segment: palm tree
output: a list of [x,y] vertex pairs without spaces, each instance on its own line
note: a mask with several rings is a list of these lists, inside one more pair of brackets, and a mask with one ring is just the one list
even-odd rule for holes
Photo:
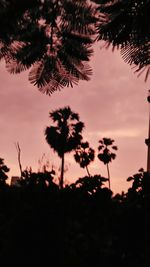
[[51,126],[46,128],[45,133],[46,140],[52,149],[53,147],[54,151],[56,151],[62,162],[61,165],[60,187],[61,188],[63,188],[64,178],[64,159],[65,153],[71,152],[72,150],[76,149],[76,148],[81,141],[82,140],[82,136],[81,134],[84,127],[84,126],[83,122],[79,121],[79,115],[71,110],[69,106],[63,108],[61,108],[51,112],[49,114],[54,124],[54,125]]
[[128,63],[135,66],[137,71],[139,71],[139,75],[146,69],[145,81],[147,80],[150,69],[150,22],[149,18],[150,8],[150,0],[141,1],[139,0],[130,0],[126,1],[122,0],[93,0],[93,1],[100,5],[98,5],[97,9],[99,13],[99,21],[97,26],[98,30],[98,40],[102,40],[106,41],[106,46],[112,45],[114,49],[116,47],[120,49],[123,59]]
[[[93,52],[91,48],[95,32],[94,27],[96,21],[95,10],[92,5],[88,3],[88,0],[80,0],[76,1],[70,0],[55,0],[51,1],[47,0],[39,0],[27,1],[19,6],[19,0],[14,0],[12,1],[1,1],[0,3],[2,7],[0,11],[0,57],[5,59],[7,70],[11,73],[19,73],[27,69],[30,69],[29,76],[29,81],[38,87],[41,92],[51,95],[55,91],[67,86],[72,86],[82,80],[89,80],[90,76],[92,73],[91,69],[87,63]],[[12,16],[12,12],[16,15]]]
[[86,168],[87,173],[89,177],[91,176],[88,169],[88,165],[93,161],[95,156],[95,152],[94,149],[93,149],[89,147],[89,143],[87,142],[81,142],[81,144],[79,144],[75,150],[75,154],[74,157],[77,163],[79,163],[81,168]]
[[98,150],[100,153],[98,155],[98,159],[104,163],[105,165],[106,163],[108,175],[109,188],[110,190],[110,176],[109,163],[116,158],[116,154],[109,149],[110,146],[111,148],[111,149],[116,151],[118,149],[117,146],[115,146],[113,145],[114,141],[113,139],[107,138],[104,137],[102,140],[99,140],[100,146],[99,144]]

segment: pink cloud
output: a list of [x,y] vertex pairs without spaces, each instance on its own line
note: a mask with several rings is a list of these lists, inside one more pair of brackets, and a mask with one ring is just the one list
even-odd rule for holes
[[[88,141],[93,148],[97,149],[99,139],[108,134],[108,137],[114,138],[115,142],[119,149],[116,160],[111,164],[110,168],[112,179],[112,189],[116,192],[127,189],[129,185],[126,181],[127,177],[138,171],[139,167],[146,167],[146,148],[144,141],[147,136],[148,128],[148,105],[146,100],[148,85],[144,83],[144,76],[139,78],[135,75],[129,66],[125,64],[117,51],[112,54],[111,50],[100,49],[100,43],[95,46],[95,54],[92,59],[91,64],[93,68],[93,75],[90,82],[80,82],[79,85],[72,88],[65,88],[60,92],[56,92],[50,97],[42,94],[33,86],[27,81],[27,72],[15,76],[8,74],[4,67],[4,63],[1,63],[0,74],[1,83],[0,98],[0,129],[1,133],[0,137],[0,157],[4,158],[6,163],[11,169],[10,175],[18,175],[19,171],[17,160],[17,153],[14,144],[15,141],[19,141],[22,151],[22,162],[24,167],[32,165],[35,170],[38,168],[38,160],[44,152],[56,166],[59,166],[61,160],[50,149],[45,140],[44,135],[44,130],[46,126],[50,125],[50,121],[48,115],[51,110],[69,105],[73,111],[78,112],[81,120],[85,123],[84,137]],[[68,181],[72,181],[86,174],[85,170],[80,169],[73,159],[72,154],[66,155],[66,163],[69,168],[65,175]],[[100,172],[103,176],[107,174],[105,166],[97,160],[89,167],[92,174]]]

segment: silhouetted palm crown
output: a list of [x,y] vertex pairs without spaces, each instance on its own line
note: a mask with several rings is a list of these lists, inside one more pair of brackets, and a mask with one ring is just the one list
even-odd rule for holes
[[104,164],[108,164],[110,162],[114,159],[116,158],[116,154],[110,151],[109,147],[111,146],[112,150],[117,150],[117,146],[112,146],[112,145],[114,141],[115,140],[113,140],[109,138],[103,138],[103,139],[99,141],[100,145],[98,148],[98,150],[100,153],[98,155],[99,160],[101,160]]
[[90,164],[94,159],[95,155],[95,153],[94,149],[93,149],[89,147],[89,143],[87,142],[81,142],[83,143],[79,144],[75,151],[75,153],[74,157],[76,161],[76,162],[80,164],[80,167],[84,168]]
[[69,152],[76,148],[77,146],[80,142],[82,138],[82,137],[81,133],[84,126],[84,124],[80,121],[79,120],[79,116],[78,114],[71,111],[70,107],[64,107],[66,108],[59,109],[50,113],[50,117],[55,124],[55,126],[51,126],[46,128],[45,133],[46,139],[48,143],[58,154],[61,158],[64,153]]
[[0,13],[0,57],[5,59],[7,69],[11,73],[19,73],[24,70],[28,69],[32,67],[29,73],[29,79],[31,83],[38,86],[39,90],[49,95],[56,90],[69,85],[77,84],[80,79],[89,80],[89,75],[91,75],[91,69],[87,63],[92,52],[91,45],[93,42],[92,37],[94,33],[94,25],[96,21],[94,10],[85,0],[74,1],[68,0],[55,0],[51,1],[47,0],[42,0],[24,1],[14,0],[12,1],[0,1],[1,8]]
[[146,80],[148,76],[150,68],[150,21],[149,17],[150,11],[150,0],[126,0],[128,1],[120,0],[115,0],[111,1],[107,0],[92,0],[95,2],[99,3],[98,9],[99,11],[98,37],[99,40],[105,40],[109,46],[110,43],[115,47],[121,48],[121,53],[125,61],[138,67],[137,71],[140,71],[139,74],[145,70],[147,70],[146,74],[145,79]]

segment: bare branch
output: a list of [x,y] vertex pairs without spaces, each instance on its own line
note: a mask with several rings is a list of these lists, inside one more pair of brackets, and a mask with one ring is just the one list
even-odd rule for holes
[[15,145],[17,152],[18,156],[19,170],[20,168],[21,177],[22,179],[22,171],[23,173],[22,169],[21,158],[21,151],[20,147],[19,142],[16,142]]

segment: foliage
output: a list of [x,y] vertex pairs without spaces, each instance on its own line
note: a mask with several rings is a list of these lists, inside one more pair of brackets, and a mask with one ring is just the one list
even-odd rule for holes
[[[132,200],[126,194],[126,198],[121,196],[113,197],[110,190],[103,187],[102,183],[106,183],[102,176],[96,175],[92,178],[86,177],[82,178],[77,181],[75,187],[70,187],[70,193],[66,188],[63,190],[50,190],[39,188],[41,190],[28,190],[29,187],[23,187],[17,188],[9,186],[8,191],[0,192],[0,242],[1,248],[0,252],[2,265],[19,264],[22,260],[25,265],[42,265],[47,263],[52,264],[78,266],[86,262],[96,265],[99,262],[102,267],[117,266],[134,266],[135,262],[137,267],[144,266],[149,267],[149,243],[150,239],[149,228],[150,219],[149,198],[144,202],[139,198],[136,202]],[[34,185],[36,189],[38,185]]]
[[[145,172],[143,168],[139,169],[138,173],[134,174],[134,175],[127,178],[128,183],[129,182],[132,181],[132,187],[131,187],[133,191],[139,193],[139,195],[143,196],[147,196],[148,194],[150,197],[150,174],[149,172]],[[131,190],[130,191],[131,193]]]
[[29,77],[29,81],[38,87],[41,92],[51,95],[55,91],[67,86],[73,86],[73,84],[77,84],[79,80],[89,80],[91,73],[91,69],[87,63],[93,52],[92,51],[91,46],[93,42],[93,37],[95,33],[94,26],[96,21],[95,12],[91,4],[84,0],[75,1],[67,0],[55,0],[51,1],[47,0],[41,1],[43,0],[24,1],[24,3],[17,0],[9,1],[1,1],[0,20],[0,59],[4,58],[7,70],[11,73],[19,73],[30,68]]
[[[5,191],[3,186],[0,191],[0,250],[1,264],[7,266],[15,264],[18,265],[22,262],[26,265],[39,265],[53,264],[60,266],[79,266],[87,263],[92,266],[98,264],[103,267],[118,266],[142,266],[147,267],[150,265],[149,254],[150,230],[149,232],[150,218],[150,179],[149,174],[140,169],[138,174],[131,176],[128,180],[133,181],[133,188],[126,194],[117,195],[113,196],[112,191],[105,187],[105,182],[108,180],[100,175],[95,175],[90,177],[86,176],[78,179],[75,183],[61,190],[53,182],[54,172],[49,173],[45,172],[33,173],[31,169],[27,169],[24,173],[23,180],[20,187],[9,186]],[[1,166],[5,166],[1,158]],[[4,168],[4,171],[9,169]]]
[[150,38],[149,40],[150,32],[150,23],[149,19],[150,7],[150,1],[148,0],[140,1],[142,0],[130,0],[126,1],[122,0],[112,0],[114,1],[106,0],[92,0],[98,4],[99,4],[97,8],[99,13],[99,21],[97,26],[98,30],[98,40],[102,40],[106,41],[106,47],[109,47],[111,43],[114,49],[116,47],[121,50],[121,54],[124,60],[131,65],[135,66],[140,75],[145,69],[146,71],[145,80],[147,80],[149,74],[150,68]]
[[[74,157],[77,163],[79,163],[81,168],[87,168],[89,164],[93,161],[94,161],[95,156],[95,152],[94,149],[93,149],[89,147],[89,143],[87,142],[81,142],[77,147],[75,150],[75,152]],[[87,170],[89,177],[90,175],[88,169]]]
[[104,184],[108,179],[104,177],[103,177],[100,175],[95,175],[93,176],[86,176],[82,178],[79,178],[75,183],[75,187],[78,188],[83,189],[81,190],[89,194],[90,195],[92,195],[98,192]]
[[57,186],[53,181],[55,175],[55,171],[53,169],[50,171],[46,171],[46,170],[42,172],[37,172],[39,173],[32,172],[32,171],[31,167],[30,169],[27,169],[22,172],[22,176],[19,182],[22,187],[26,188],[37,189],[41,190],[49,188],[56,188]]
[[7,173],[9,172],[9,168],[4,164],[4,159],[0,158],[0,187],[5,186],[6,185],[6,181],[8,178]]
[[130,0],[126,1],[122,0],[80,0],[76,1],[70,0],[37,0],[21,2],[17,0],[10,1],[6,0],[0,0],[0,59],[4,59],[6,63],[6,67],[10,73],[18,73],[29,69],[29,78],[30,82],[37,86],[41,92],[51,95],[55,91],[67,86],[73,86],[73,84],[78,84],[79,80],[89,80],[92,71],[88,63],[93,52],[92,46],[97,36],[97,40],[104,40],[107,47],[119,48],[124,61],[135,67],[139,75],[146,70],[145,80],[147,80],[150,70],[150,39],[149,41],[150,31],[149,15],[150,7],[150,0]]

